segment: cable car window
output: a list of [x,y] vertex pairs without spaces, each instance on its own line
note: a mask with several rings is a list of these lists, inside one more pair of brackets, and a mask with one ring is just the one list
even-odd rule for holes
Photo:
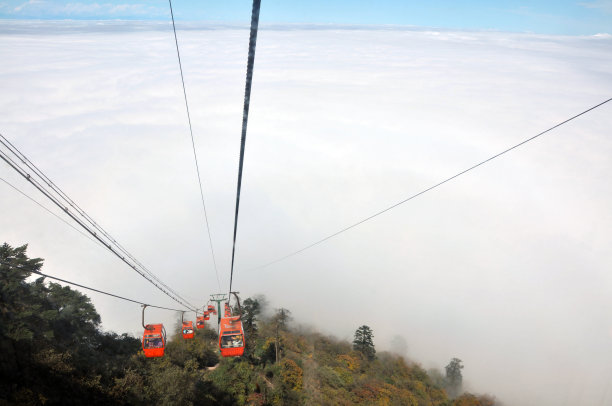
[[221,341],[221,347],[224,348],[242,347],[243,345],[243,339],[242,334],[234,334],[232,335],[223,335]]
[[144,347],[145,349],[158,348],[162,348],[163,346],[163,342],[161,337],[147,337],[146,339],[145,337]]

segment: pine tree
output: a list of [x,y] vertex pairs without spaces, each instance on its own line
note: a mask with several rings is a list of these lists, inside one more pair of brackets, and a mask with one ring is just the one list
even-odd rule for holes
[[454,397],[458,396],[461,391],[462,383],[462,376],[461,369],[463,369],[462,361],[457,358],[453,358],[447,366],[445,367],[446,371],[447,388],[450,396]]
[[276,313],[274,317],[274,321],[276,326],[275,349],[275,362],[278,363],[279,359],[280,349],[281,351],[280,344],[281,346],[280,339],[280,332],[286,330],[288,322],[291,320],[291,312],[287,309],[281,308],[276,310]]
[[243,302],[242,309],[242,322],[246,337],[247,337],[246,344],[246,350],[247,356],[251,357],[253,352],[258,335],[258,328],[257,324],[259,315],[261,311],[261,307],[257,298],[248,298]]
[[367,359],[371,360],[375,359],[376,350],[372,339],[373,337],[373,332],[368,325],[363,325],[356,330],[353,342],[353,349],[360,352],[365,355]]
[[248,336],[254,336],[257,332],[257,325],[258,317],[261,312],[261,307],[258,298],[248,298],[243,302],[242,309],[243,313],[241,318],[244,329]]

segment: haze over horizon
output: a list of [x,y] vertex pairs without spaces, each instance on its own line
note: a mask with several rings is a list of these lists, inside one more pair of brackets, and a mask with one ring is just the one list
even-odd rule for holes
[[[420,29],[276,29],[259,32],[243,184],[235,282],[243,297],[264,293],[272,305],[290,308],[298,321],[348,340],[361,323],[373,327],[377,348],[389,348],[395,335],[406,338],[409,359],[442,368],[452,356],[463,359],[469,390],[492,393],[509,404],[542,405],[575,404],[602,405],[612,400],[612,306],[610,185],[612,109],[608,104],[450,183],[304,253],[261,270],[251,269],[299,248],[409,196],[610,97],[612,93],[612,37],[604,35],[564,36],[514,33]],[[205,231],[171,27],[161,28],[154,22],[7,22],[0,33],[2,133],[162,280],[197,304],[218,290]],[[241,29],[177,29],[222,291],[227,287],[248,32]],[[173,307],[174,303],[109,254],[0,182],[0,239],[14,245],[29,243],[29,256],[45,258],[44,272],[131,298]],[[139,306],[88,292],[109,330],[140,332]],[[50,208],[50,204],[3,164],[0,176]],[[152,310],[148,316],[173,325],[174,313]]]
[[[487,30],[562,35],[593,35],[599,33],[612,33],[612,0],[547,0],[531,1],[517,0],[493,3],[488,1],[472,0],[458,2],[451,0],[433,0],[426,2],[408,2],[400,0],[380,0],[376,2],[340,0],[326,0],[296,1],[268,0],[262,3],[262,23],[354,24],[363,25],[396,25],[458,30]],[[170,16],[167,0],[106,0],[102,2],[95,0],[0,0],[0,19],[85,20],[123,20],[168,21]],[[220,2],[193,0],[175,0],[173,4],[175,19],[183,21],[250,22],[250,3],[242,0],[227,0]]]

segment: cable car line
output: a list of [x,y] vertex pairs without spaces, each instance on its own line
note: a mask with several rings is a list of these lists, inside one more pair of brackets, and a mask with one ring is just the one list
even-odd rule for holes
[[27,194],[9,182],[2,178],[0,180],[13,189],[52,215],[77,232],[93,242],[98,245],[100,244],[99,241],[95,240],[91,237],[80,230],[59,216]]
[[[95,223],[87,214],[62,192],[61,195],[57,190],[59,189],[38,169],[32,171],[41,178],[55,193],[60,195],[66,203],[75,209],[79,215],[85,218],[96,230],[101,231],[101,235],[97,233],[92,229],[81,219],[66,206],[61,202],[59,198],[46,188],[1,149],[0,150],[0,157],[10,166],[42,193],[63,211],[93,237],[101,243],[116,256],[149,282],[175,301],[191,310],[195,310],[197,308],[190,303],[162,281],[137,260],[111,237],[108,233]],[[6,147],[23,163],[29,168],[32,169],[33,164],[15,147],[0,133],[0,143]]]
[[249,46],[245,87],[241,141],[236,200],[232,250],[229,292],[228,301],[230,296],[231,298],[234,267],[235,251],[238,218],[243,167],[247,128],[251,89],[253,73],[256,45],[261,0],[253,0],[252,13],[250,31]]
[[8,266],[16,269],[23,270],[28,272],[37,274],[44,277],[62,282],[99,293],[142,305],[146,305],[148,307],[152,307],[160,309],[180,312],[184,312],[184,310],[170,308],[148,304],[143,302],[131,299],[86,286],[43,273],[38,271],[15,265],[2,261],[0,261],[0,265]]
[[[70,206],[90,224],[107,239],[111,241],[117,248],[117,249],[134,262],[146,273],[173,294],[182,300],[188,303],[188,301],[161,280],[122,246],[105,230],[100,226],[79,206],[69,197],[35,165],[23,154],[7,139],[0,133],[0,143],[10,150],[16,157],[38,176],[57,194]],[[80,225],[84,228],[107,248],[110,249],[108,242],[101,241],[96,232],[92,232],[87,226],[79,222]],[[28,173],[26,179],[38,188],[45,188],[41,184],[36,185]],[[54,201],[66,213],[70,215],[67,207]],[[136,270],[132,264],[127,264],[129,265]],[[11,159],[14,164],[18,165],[16,162]],[[123,256],[118,256],[125,261]]]
[[[10,151],[23,163],[38,176],[42,179],[42,181],[54,191],[58,195],[93,227],[116,246],[122,253],[133,261],[147,273],[150,277],[158,282],[175,295],[186,302],[189,302],[180,296],[179,294],[167,285],[151,272],[150,272],[146,266],[139,261],[120,244],[105,230],[100,226],[79,206],[69,197],[33,163],[13,145],[13,144],[0,133],[0,144],[4,145]],[[67,213],[67,206],[62,205],[59,207]],[[108,243],[102,242],[106,248],[109,248]],[[32,183],[29,174],[26,179]],[[96,237],[97,241],[100,239]],[[81,225],[85,228],[88,227]]]
[[208,235],[210,248],[212,255],[213,263],[219,290],[221,290],[219,275],[214,252],[208,219],[202,183],[198,162],[190,115],[183,72],[178,43],[172,6],[172,1],[169,0],[169,4],[176,48],[182,86],[188,121],[196,169],[204,215],[206,228]]
[[259,270],[282,261],[305,251],[356,227],[372,219],[422,195],[447,183],[456,178],[493,160],[533,140],[573,120],[612,101],[612,97],[583,111],[555,125],[500,152],[462,171],[439,182],[413,195],[371,215],[338,231],[327,236],[304,247],[279,258],[259,266],[248,269],[251,270]]

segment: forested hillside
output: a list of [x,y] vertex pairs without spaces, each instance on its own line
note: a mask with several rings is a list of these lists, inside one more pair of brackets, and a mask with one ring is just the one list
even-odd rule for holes
[[179,325],[174,326],[163,358],[147,359],[142,352],[140,338],[103,332],[99,329],[101,318],[87,296],[69,287],[45,282],[43,277],[27,282],[33,271],[40,271],[43,260],[26,256],[26,245],[14,249],[5,243],[0,248],[0,405],[106,405],[110,404],[215,405],[290,405],[297,404],[320,405],[432,405],[461,406],[498,404],[493,398],[460,393],[462,362],[454,358],[444,372],[427,372],[420,366],[392,353],[376,352],[369,326],[358,327],[353,344],[297,327],[289,310],[282,308],[264,313],[262,298],[247,298],[242,306],[247,348],[245,357],[221,359],[218,353],[217,335],[214,324],[197,331],[194,340],[183,340]]

